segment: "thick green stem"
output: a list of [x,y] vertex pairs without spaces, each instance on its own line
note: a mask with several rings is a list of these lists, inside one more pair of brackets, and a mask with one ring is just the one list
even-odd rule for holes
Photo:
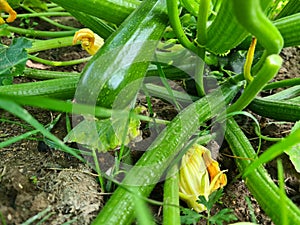
[[178,167],[179,166],[175,165],[168,171],[168,177],[165,182],[164,185],[164,197],[163,216],[163,225],[180,225],[180,217],[179,196],[179,180]]
[[207,25],[208,15],[210,8],[210,0],[200,0],[199,5],[198,17],[197,22],[197,36],[196,40],[197,44],[199,44],[200,47],[204,47],[207,41]]
[[195,76],[196,86],[198,94],[200,97],[205,95],[204,85],[203,80],[204,71],[205,51],[206,51],[204,46],[206,45],[207,39],[207,27],[208,13],[210,9],[210,0],[201,0],[199,3],[198,17],[197,20],[197,36],[195,41],[198,46],[197,53],[197,55],[202,59],[198,61],[198,62],[196,66],[196,72]]
[[38,79],[46,80],[47,79],[55,79],[73,77],[78,77],[79,80],[80,74],[81,73],[73,72],[66,72],[56,71],[42,70],[27,68],[25,68],[24,72],[23,70],[23,75],[27,77]]

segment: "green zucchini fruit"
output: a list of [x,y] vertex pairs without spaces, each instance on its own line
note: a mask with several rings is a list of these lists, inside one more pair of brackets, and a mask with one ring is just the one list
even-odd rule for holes
[[233,9],[233,5],[231,0],[226,0],[228,1],[223,1],[219,11],[216,17],[210,26],[207,31],[207,43],[205,47],[208,51],[218,54],[226,53],[229,50],[235,47],[243,41],[249,34],[238,22],[234,15]]
[[[281,18],[277,20],[273,21],[273,23],[277,29],[278,29],[284,40],[284,47],[287,47],[296,46],[300,44],[300,13],[299,13]],[[248,36],[238,47],[238,49],[247,50],[248,50],[249,47],[252,40],[252,36]],[[258,50],[264,49],[263,48],[258,41],[256,48]]]
[[274,24],[281,34],[284,40],[284,47],[295,46],[299,45],[300,43],[300,12],[296,13],[298,14],[289,15],[291,16],[284,17],[275,21],[274,20]]
[[[208,28],[207,33],[207,43],[204,47],[209,51],[218,54],[225,53],[232,49],[241,43],[250,33],[240,24],[235,16],[234,8],[234,4],[232,0],[223,0],[221,6],[216,17],[212,23]],[[263,11],[271,2],[271,0],[261,0],[260,5]],[[249,6],[252,1],[240,1],[245,5]],[[244,18],[250,20],[255,20],[256,17],[251,18]],[[260,22],[256,20],[257,23]]]
[[272,78],[276,75],[279,70],[282,63],[282,60],[280,56],[274,54],[267,57],[263,65],[259,71],[256,75],[253,81],[250,82],[247,86],[245,90],[235,103],[234,103],[227,109],[227,113],[231,113],[237,111],[243,110],[255,97]]
[[[216,90],[187,107],[174,118],[170,124],[164,129],[134,166],[126,175],[120,187],[118,187],[103,208],[100,213],[92,224],[97,225],[116,225],[131,224],[134,218],[134,206],[132,194],[139,196],[148,196],[167,168],[169,168],[178,154],[191,137],[198,129],[203,122],[224,111],[223,107],[231,101],[241,87],[229,83],[221,85],[221,96],[220,94],[220,90]],[[124,185],[126,189],[122,187]]]
[[[298,207],[288,198],[282,199],[279,188],[275,184],[269,176],[266,170],[261,166],[260,166],[247,176],[244,179],[247,186],[264,211],[267,213],[275,224],[282,224],[281,218],[280,207],[284,199],[286,207],[285,211],[286,215],[289,221],[288,224],[292,225],[296,224],[300,224],[300,211]],[[251,163],[253,159],[257,158],[256,152],[254,150],[251,144],[238,125],[234,119],[229,119],[226,124],[225,138],[229,145],[233,153],[236,157],[236,163],[240,171],[243,172]]]
[[279,13],[276,17],[276,19],[282,18],[293,14],[298,13],[300,12],[300,1],[298,0],[289,0],[287,4],[284,7]]
[[260,0],[244,1],[236,0],[232,0],[234,14],[239,22],[246,30],[257,38],[259,43],[266,49],[268,55],[275,54],[279,54],[283,46],[284,42],[282,37],[279,31],[267,17],[264,13],[263,9],[261,6]]
[[300,104],[296,102],[283,101],[271,100],[267,100],[263,98],[255,98],[250,104],[248,107],[251,111],[265,117],[275,119],[281,121],[289,121],[294,122],[300,120]]
[[[75,97],[78,102],[85,102],[89,104],[96,104],[104,107],[111,108],[118,95],[126,90],[127,92],[122,103],[118,105],[121,108],[127,107],[135,98],[141,82],[145,75],[156,48],[158,41],[161,37],[167,24],[166,6],[164,1],[147,0],[142,3],[120,26],[117,31],[112,34],[101,48],[88,63],[82,73],[82,78],[78,84]],[[125,89],[128,85],[132,85],[129,90]]]
[[296,85],[300,85],[300,77],[298,78],[292,78],[278,81],[269,83],[262,89],[265,90],[269,90],[273,89],[278,88],[290,87]]
[[269,100],[275,100],[279,101],[286,100],[299,96],[300,96],[300,85],[296,85],[294,86],[279,92],[272,95],[270,95],[266,97],[264,97],[264,99]]
[[0,94],[3,94],[17,96],[15,95],[22,96],[37,96],[52,97],[64,99],[69,99],[73,97],[76,89],[77,84],[79,80],[79,77],[75,76],[74,77],[64,78],[55,79],[35,82],[16,84],[10,85],[0,86]]
[[139,6],[140,2],[136,0],[86,0],[84,1],[80,0],[53,0],[51,1],[61,6],[67,10],[70,9],[76,11],[82,12],[87,14],[107,21],[115,24],[119,24],[123,22],[130,13]]

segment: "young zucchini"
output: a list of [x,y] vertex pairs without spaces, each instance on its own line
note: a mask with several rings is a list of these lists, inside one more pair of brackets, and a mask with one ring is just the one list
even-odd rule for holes
[[269,100],[262,98],[255,98],[248,107],[250,110],[259,115],[269,118],[275,119],[281,121],[289,121],[294,122],[300,120],[300,104],[296,102],[282,101],[273,100]]
[[[286,209],[285,208],[286,217],[289,219],[288,224],[300,224],[300,210],[289,198],[281,199],[280,190],[275,184],[269,176],[266,170],[261,166],[256,169],[244,179],[247,186],[264,211],[269,215],[275,224],[282,224],[281,217],[282,216],[279,210],[281,207],[283,201],[285,201]],[[225,137],[233,153],[236,157],[236,162],[239,169],[242,172],[251,164],[252,160],[245,160],[250,159],[258,158],[251,144],[238,125],[233,119],[229,119],[226,124],[226,128]]]
[[251,81],[249,85],[248,84],[245,90],[235,103],[234,103],[227,109],[227,113],[231,113],[237,111],[243,110],[255,97],[263,88],[267,82],[268,82],[276,75],[279,70],[282,63],[282,60],[280,56],[274,54],[267,57],[262,67],[256,75],[256,76],[253,81]]
[[78,102],[85,102],[91,104],[96,104],[104,107],[111,108],[115,100],[121,92],[127,91],[123,96],[122,103],[118,104],[118,109],[127,107],[135,98],[141,82],[145,75],[150,62],[153,58],[157,43],[163,33],[167,23],[166,7],[164,1],[147,0],[142,3],[139,8],[135,11],[120,25],[119,29],[110,36],[105,43],[89,62],[82,73],[82,78],[79,82],[75,97]]
[[221,88],[222,93],[220,96],[220,90],[216,90],[205,97],[202,98],[189,106],[176,117],[160,134],[143,155],[135,165],[127,174],[122,183],[127,189],[127,190],[122,187],[118,187],[104,207],[93,223],[95,225],[105,224],[110,225],[116,225],[131,224],[134,218],[133,194],[139,196],[148,196],[167,168],[171,165],[178,154],[189,139],[197,130],[203,122],[224,111],[222,105],[230,102],[240,88],[239,86],[226,83]]

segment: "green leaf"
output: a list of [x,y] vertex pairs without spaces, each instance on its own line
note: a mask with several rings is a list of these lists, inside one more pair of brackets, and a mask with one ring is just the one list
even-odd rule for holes
[[200,219],[204,217],[203,215],[199,214],[196,212],[190,209],[186,208],[181,208],[181,211],[183,215],[180,217],[181,221],[181,224],[193,224],[197,223]]
[[235,221],[237,220],[237,217],[233,214],[233,210],[228,208],[224,208],[226,209],[223,209],[216,214],[212,216],[208,219],[211,225],[212,224],[223,225],[225,221],[226,222]]
[[223,189],[217,189],[219,190],[215,191],[209,195],[208,200],[203,196],[199,196],[197,202],[204,205],[205,207],[206,205],[207,210],[210,211],[213,206],[220,198],[223,194]]
[[9,80],[13,76],[21,74],[25,68],[25,65],[28,58],[27,53],[25,49],[31,47],[31,42],[28,40],[24,38],[18,38],[13,40],[12,44],[8,47],[4,45],[0,45],[0,85],[1,85]]
[[111,118],[98,120],[97,118],[86,119],[81,122],[75,127],[71,131],[64,139],[65,142],[76,142],[83,145],[88,148],[95,150],[104,152],[115,149],[122,144],[122,138],[126,128],[126,137],[124,141],[125,146],[127,144],[132,140],[137,140],[140,136],[139,125],[140,127],[140,121],[133,118],[129,120],[129,125],[127,126],[125,121],[129,118],[120,117],[112,119]]
[[[290,149],[284,152],[289,156],[289,157],[297,172],[300,173],[300,159],[299,161],[300,155],[300,142],[299,140],[299,144]],[[300,129],[300,121],[297,121],[291,131],[291,133],[295,132],[298,129]]]
[[298,129],[291,133],[290,135],[283,139],[279,142],[273,145],[265,151],[256,159],[245,168],[243,172],[243,176],[245,177],[251,174],[256,169],[260,166],[272,160],[282,154],[283,152],[288,151],[299,145],[300,135],[300,129]]

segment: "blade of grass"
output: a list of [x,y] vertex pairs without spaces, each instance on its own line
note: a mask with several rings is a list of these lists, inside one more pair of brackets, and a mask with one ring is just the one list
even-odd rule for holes
[[[82,104],[73,103],[69,101],[64,101],[45,97],[37,96],[29,96],[31,97],[25,96],[26,97],[20,96],[11,96],[0,94],[0,99],[5,99],[9,101],[14,101],[21,105],[32,106],[56,111],[63,112],[78,114],[89,114],[92,112],[96,117],[107,118],[111,117],[112,113],[115,115],[120,114],[120,116],[127,115],[129,111],[113,110],[101,107],[96,107],[88,105]],[[163,124],[168,124],[169,122],[164,120],[153,118],[146,116],[131,113],[134,118],[149,122],[153,122],[154,119],[156,123]]]
[[256,169],[260,166],[272,160],[281,154],[285,151],[289,151],[291,149],[295,146],[299,144],[300,140],[300,128],[299,128],[287,137],[278,142],[262,153],[259,157],[259,158],[252,162],[244,171],[243,176],[246,177]]
[[0,143],[0,149],[10,145],[16,142],[20,141],[29,137],[33,135],[38,133],[40,131],[38,130],[32,130],[34,131],[30,131],[18,136],[11,138]]
[[11,113],[16,116],[25,121],[38,130],[46,137],[55,142],[60,148],[62,150],[72,155],[82,161],[84,161],[83,158],[66,145],[59,139],[54,135],[52,134],[41,124],[30,114],[24,109],[20,106],[14,102],[9,100],[4,99],[0,99],[0,107]]
[[47,213],[51,211],[51,207],[50,206],[48,207],[42,211],[30,218],[20,225],[29,225],[33,223],[35,221],[39,219],[44,217]]
[[281,209],[280,208],[281,212],[282,218],[281,224],[283,225],[287,225],[289,224],[287,214],[287,210],[286,212],[287,205],[285,200],[286,198],[285,188],[284,177],[284,172],[282,163],[281,159],[278,159],[277,162],[278,178],[279,184],[280,196],[282,200]]

